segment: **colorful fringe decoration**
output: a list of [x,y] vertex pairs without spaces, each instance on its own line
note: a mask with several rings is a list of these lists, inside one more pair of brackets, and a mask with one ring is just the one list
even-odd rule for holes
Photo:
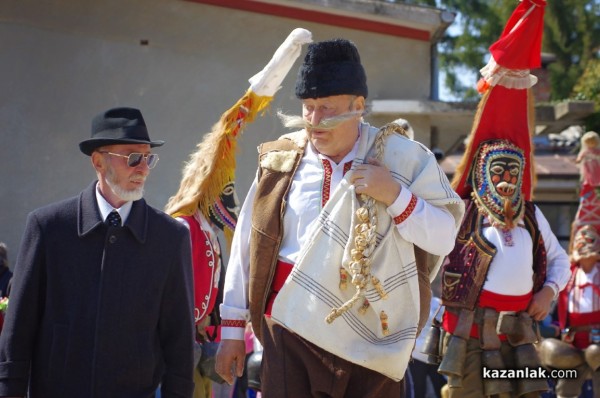
[[235,176],[238,135],[242,133],[247,123],[252,122],[260,112],[264,112],[271,102],[285,77],[300,54],[304,43],[312,42],[312,33],[306,29],[296,28],[288,36],[275,52],[270,60],[262,70],[249,79],[250,86],[244,96],[237,101],[235,105],[221,115],[220,119],[204,137],[184,167],[182,179],[177,193],[170,198],[164,211],[174,217],[183,216],[191,216],[199,212],[207,220],[218,223],[217,227],[223,230],[229,248],[238,216],[230,213],[237,211],[237,203],[231,204],[228,199],[235,203]]
[[[191,215],[198,209],[208,220],[210,208],[218,199],[224,187],[230,182],[234,180],[235,174],[237,143],[238,134],[242,133],[247,123],[252,122],[259,113],[265,111],[274,97],[257,96],[252,90],[248,90],[244,96],[238,100],[236,104],[224,113],[212,129],[197,146],[197,150],[192,154],[184,169],[182,180],[177,194],[169,199],[165,211],[175,217],[182,215]],[[220,154],[212,157],[208,154]]]

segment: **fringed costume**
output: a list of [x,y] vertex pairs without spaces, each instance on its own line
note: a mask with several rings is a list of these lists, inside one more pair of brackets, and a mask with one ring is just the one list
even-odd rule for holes
[[543,214],[531,201],[535,179],[531,137],[534,130],[533,98],[530,89],[538,80],[528,72],[540,65],[540,50],[545,0],[522,0],[515,9],[498,41],[490,47],[491,60],[481,71],[483,76],[477,86],[482,95],[465,152],[452,181],[453,187],[465,201],[467,210],[458,234],[455,247],[442,266],[442,302],[446,309],[443,316],[444,337],[440,343],[441,357],[429,356],[435,361],[440,361],[439,372],[448,377],[450,398],[513,397],[537,397],[549,387],[545,379],[484,379],[485,370],[534,368],[540,364],[533,345],[537,340],[532,317],[540,317],[548,312],[551,301],[565,285],[568,279],[568,256],[559,244]]

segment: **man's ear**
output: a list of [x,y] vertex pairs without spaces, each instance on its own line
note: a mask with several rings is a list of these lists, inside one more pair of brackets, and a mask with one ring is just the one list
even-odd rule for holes
[[105,165],[104,164],[104,160],[102,154],[96,151],[94,151],[91,155],[91,162],[96,171],[99,172],[104,169]]
[[362,96],[358,96],[354,101],[354,111],[360,111],[364,112],[365,110],[365,98]]

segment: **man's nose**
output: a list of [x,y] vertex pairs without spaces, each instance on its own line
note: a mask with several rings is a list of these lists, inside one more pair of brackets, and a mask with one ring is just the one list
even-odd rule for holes
[[310,122],[312,126],[317,126],[320,122],[322,118],[322,117],[321,113],[317,110],[315,110],[309,117],[309,122]]
[[144,173],[142,174],[146,175],[150,173],[150,169],[148,166],[147,159],[142,159],[142,160],[138,166],[136,166],[136,171],[139,172]]

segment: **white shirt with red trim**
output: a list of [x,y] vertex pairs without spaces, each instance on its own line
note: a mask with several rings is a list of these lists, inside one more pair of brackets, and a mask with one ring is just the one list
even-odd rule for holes
[[[512,243],[508,244],[503,233],[500,228],[490,227],[483,227],[483,236],[496,247],[497,252],[491,263],[483,286],[484,290],[503,295],[519,296],[531,293],[533,286],[533,268],[529,265],[533,263],[532,242],[531,235],[524,227],[522,222],[510,231]],[[570,275],[570,264],[569,257],[558,241],[543,213],[536,206],[535,215],[541,235],[544,241],[547,265],[546,272],[546,285],[550,286],[556,294],[567,285]]]
[[597,269],[600,267],[600,263],[597,263],[588,274],[584,272],[579,266],[575,272],[574,288],[569,293],[568,312],[580,314],[600,311],[600,271]]
[[[317,226],[317,221],[322,209],[323,198],[331,196],[344,177],[344,165],[351,161],[355,165],[363,163],[363,159],[356,158],[358,145],[361,136],[350,153],[337,165],[325,156],[318,154],[309,142],[292,183],[284,216],[284,235],[280,251],[280,258],[286,262],[295,264],[302,247],[311,234],[311,230]],[[435,255],[444,256],[452,250],[457,232],[455,217],[444,207],[435,206],[414,196],[406,186],[402,183],[403,187],[394,203],[385,210],[391,218],[402,215],[413,202],[412,210],[396,227],[402,238]],[[255,179],[243,203],[235,230],[226,274],[223,303],[220,308],[222,320],[249,320],[248,301],[249,240],[251,231],[252,205],[255,197],[257,180]],[[222,338],[242,340],[244,336],[244,327],[222,327]],[[327,176],[323,161],[331,163],[331,182],[328,190],[323,190]],[[402,176],[392,173],[401,183],[405,182]],[[361,128],[364,133],[368,127],[365,123]]]

